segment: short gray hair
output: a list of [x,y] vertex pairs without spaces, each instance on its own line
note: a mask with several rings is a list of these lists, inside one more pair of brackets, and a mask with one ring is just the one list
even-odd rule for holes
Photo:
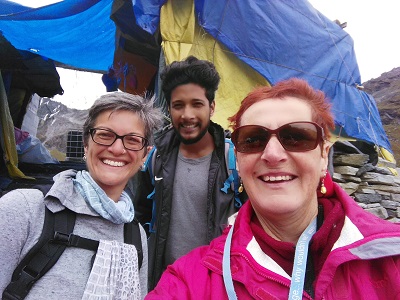
[[87,145],[89,137],[89,130],[94,127],[98,116],[105,111],[109,111],[113,112],[118,111],[128,111],[135,112],[144,123],[145,131],[145,137],[151,145],[153,142],[153,133],[159,129],[162,125],[163,116],[160,109],[154,107],[154,96],[150,98],[137,95],[133,95],[128,93],[118,91],[116,92],[111,92],[104,95],[97,99],[89,110],[87,118],[83,126],[83,139],[84,145]]

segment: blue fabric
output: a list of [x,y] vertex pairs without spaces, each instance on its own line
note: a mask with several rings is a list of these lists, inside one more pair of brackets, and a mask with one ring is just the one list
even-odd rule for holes
[[281,80],[293,77],[297,77],[305,79],[315,88],[323,90],[333,103],[333,111],[336,125],[343,127],[345,133],[349,136],[379,145],[391,151],[391,147],[382,125],[374,99],[369,95],[357,89],[356,85],[362,83],[354,51],[353,40],[341,27],[328,19],[316,10],[305,0],[288,0],[276,1],[252,0],[249,6],[249,1],[225,1],[195,0],[196,9],[201,26],[215,38],[223,44],[241,60],[252,67],[273,84]]
[[154,34],[158,28],[160,20],[160,9],[163,4],[167,2],[167,0],[132,0],[133,8],[136,20],[137,25],[138,25],[144,30],[151,34]]
[[0,0],[0,5],[1,9],[0,11],[0,15],[3,16],[10,14],[13,14],[17,12],[21,12],[25,10],[29,9],[29,8],[19,4],[7,1],[8,0]]
[[0,12],[1,19],[6,20],[21,20],[25,21],[30,20],[51,20],[59,18],[63,18],[75,15],[80,13],[88,9],[92,6],[96,4],[102,0],[64,0],[60,2],[53,4],[37,8],[33,8],[27,7],[17,4],[11,2],[6,0],[0,0],[1,11]]
[[[8,41],[16,48],[20,50],[26,50],[62,63],[66,65],[89,71],[106,71],[113,63],[113,57],[115,49],[115,23],[110,19],[112,0],[93,0],[89,1],[67,0],[41,8],[24,10],[19,7],[14,14],[9,14],[11,5],[7,5],[8,1],[2,0],[0,15],[0,30]],[[4,10],[9,13],[3,13],[3,6]]]
[[[255,0],[250,1],[206,0],[195,0],[195,12],[201,26],[217,40],[223,44],[241,60],[252,67],[273,84],[279,81],[293,77],[298,77],[306,80],[315,88],[322,90],[332,102],[336,125],[341,128],[340,132],[345,135],[376,144],[392,152],[391,146],[383,127],[375,101],[373,97],[355,88],[362,83],[354,49],[353,39],[342,28],[319,12],[306,0],[287,0],[277,1]],[[142,29],[154,33],[156,28],[155,24],[159,21],[159,10],[166,0],[135,0],[134,4],[135,18],[148,21],[142,23]]]
[[83,170],[77,172],[76,177],[73,181],[74,185],[91,208],[101,216],[106,219],[116,224],[130,223],[134,217],[134,210],[133,203],[127,193],[123,191],[118,202],[115,202],[111,199],[105,193],[92,178],[88,172]]
[[[252,67],[273,84],[281,80],[296,76],[306,80],[315,88],[323,90],[333,103],[333,110],[338,131],[351,137],[378,145],[390,151],[391,147],[385,132],[373,97],[355,87],[362,82],[354,50],[353,40],[341,27],[318,12],[305,0],[283,0],[279,1],[263,0],[235,1],[221,0],[194,0],[196,17],[203,28],[245,63]],[[30,51],[73,67],[90,71],[105,71],[112,65],[115,48],[115,25],[110,18],[112,0],[92,0],[88,1],[68,0],[35,10],[21,13],[25,8],[4,0],[0,0],[0,30],[4,35],[17,49]],[[152,35],[158,32],[160,8],[168,0],[132,0],[128,9],[122,9],[112,16],[120,28],[138,41],[155,42]],[[9,16],[12,9],[20,13]],[[139,55],[146,57],[145,49]],[[158,65],[158,61],[152,61],[153,65]]]
[[57,164],[59,163],[56,159],[52,157],[50,152],[45,148],[40,140],[34,136],[30,135],[20,143],[16,144],[16,148],[18,156],[18,162],[20,163],[22,162],[40,164]]

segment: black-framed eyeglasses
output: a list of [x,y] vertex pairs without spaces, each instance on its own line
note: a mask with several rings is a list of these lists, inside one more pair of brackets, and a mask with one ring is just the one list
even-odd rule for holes
[[90,128],[89,131],[91,137],[94,142],[100,145],[107,146],[111,146],[117,139],[121,139],[124,147],[128,150],[135,151],[141,151],[144,147],[148,145],[148,140],[140,135],[134,134],[128,134],[121,136],[117,134],[113,131],[109,129],[99,128]]
[[323,141],[324,137],[323,128],[313,122],[291,122],[280,127],[274,130],[269,129],[265,127],[257,125],[247,125],[239,127],[232,133],[231,139],[237,151],[243,153],[255,153],[264,151],[264,150],[272,135],[275,134],[280,143],[285,150],[292,152],[306,152],[314,149]]

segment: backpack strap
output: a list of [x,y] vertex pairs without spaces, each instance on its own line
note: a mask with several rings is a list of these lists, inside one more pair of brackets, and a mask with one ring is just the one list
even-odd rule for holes
[[[2,300],[21,300],[26,297],[35,282],[53,267],[67,247],[77,247],[97,252],[99,241],[94,240],[82,237],[72,234],[76,219],[76,213],[68,209],[55,213],[52,212],[45,206],[45,215],[43,229],[38,241],[31,249],[21,261],[13,272],[11,283],[5,289],[2,296]],[[138,253],[138,264],[140,270],[143,259],[143,254],[140,229],[138,221],[134,219],[131,223],[124,224],[124,242],[135,246]],[[40,189],[45,196],[53,185],[38,185],[33,188]]]
[[220,189],[225,193],[228,193],[228,189],[230,188],[234,191],[235,207],[240,208],[243,204],[239,196],[240,192],[239,191],[240,181],[238,172],[236,166],[236,158],[234,152],[234,146],[231,140],[225,137],[225,159],[227,171],[228,173],[228,177],[224,183],[224,187]]
[[136,219],[133,219],[133,221],[129,223],[125,223],[124,228],[124,242],[128,244],[134,245],[136,248],[138,256],[138,261],[139,269],[141,268],[143,260],[143,251],[142,247],[141,234],[140,230],[139,223]]
[[74,227],[76,214],[71,211],[66,209],[60,212],[55,214],[46,208],[45,213],[45,218],[42,233],[38,241],[21,261],[13,273],[11,282],[6,288],[3,293],[3,299],[11,299],[15,300],[24,299],[29,292],[35,282],[41,278],[57,261],[67,246],[66,244],[58,243],[53,242],[55,232],[72,232]]
[[155,175],[154,177],[155,171],[154,173],[155,167],[155,161],[157,150],[155,146],[153,146],[153,147],[149,153],[144,164],[144,169],[143,167],[141,171],[146,172],[148,169],[153,187],[153,191],[147,196],[147,199],[152,200],[152,217],[150,223],[151,224],[146,223],[149,227],[149,231],[150,233],[155,232],[155,228],[154,230],[156,219],[156,204],[154,200],[155,192]]

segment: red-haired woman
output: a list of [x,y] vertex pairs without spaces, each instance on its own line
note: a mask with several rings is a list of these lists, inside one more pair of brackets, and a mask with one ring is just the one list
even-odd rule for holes
[[291,79],[270,87],[262,87],[252,92],[244,99],[238,112],[230,119],[233,128],[232,139],[235,146],[240,174],[249,198],[222,236],[212,241],[210,245],[196,249],[170,266],[163,275],[157,287],[146,299],[338,299],[400,299],[400,227],[376,217],[360,208],[327,174],[330,130],[335,126],[329,105],[322,92],[314,90],[304,80]]

